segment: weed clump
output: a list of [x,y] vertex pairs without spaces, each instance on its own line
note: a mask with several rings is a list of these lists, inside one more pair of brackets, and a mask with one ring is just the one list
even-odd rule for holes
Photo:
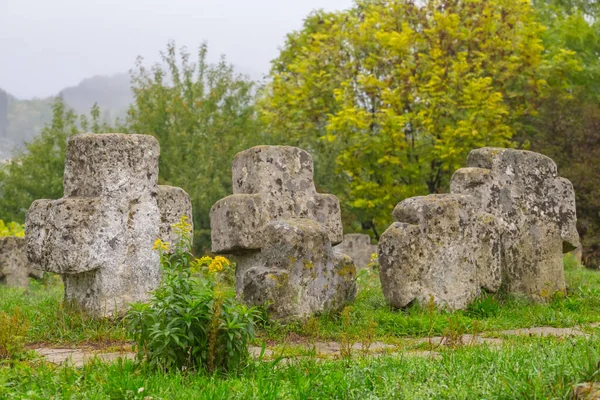
[[29,327],[29,324],[26,317],[21,312],[19,308],[15,308],[14,312],[10,315],[0,310],[0,361],[3,360],[17,359],[24,351],[24,344]]
[[191,228],[184,218],[174,227],[179,236],[179,240],[171,250],[169,245],[161,241],[155,242],[155,248],[160,253],[163,278],[159,288],[153,292],[150,302],[133,304],[126,315],[138,347],[138,358],[147,362],[150,366],[165,370],[203,370],[210,373],[232,371],[239,367],[248,357],[247,345],[254,336],[257,310],[238,303],[235,299],[235,293],[226,283],[227,271],[232,268],[228,260],[221,256],[196,259],[189,251],[191,244]]
[[489,294],[484,294],[473,301],[468,307],[466,311],[466,315],[473,318],[491,318],[496,317],[499,313],[501,309],[501,305],[499,301],[497,295]]

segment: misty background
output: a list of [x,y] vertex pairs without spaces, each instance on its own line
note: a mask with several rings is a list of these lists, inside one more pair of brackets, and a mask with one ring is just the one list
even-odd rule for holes
[[145,66],[160,61],[160,53],[170,40],[194,53],[204,41],[208,44],[210,61],[216,62],[224,54],[237,71],[259,81],[268,73],[271,60],[275,58],[288,33],[301,28],[303,19],[314,9],[339,10],[350,8],[353,0],[225,0],[172,0],[167,2],[156,0],[105,0],[101,2],[76,0],[0,0],[0,160],[9,158],[12,151],[33,138],[52,117],[51,102],[59,94],[78,113],[88,112],[95,102],[99,105],[105,119],[110,120],[123,116],[131,99],[129,72],[138,56],[143,57]]

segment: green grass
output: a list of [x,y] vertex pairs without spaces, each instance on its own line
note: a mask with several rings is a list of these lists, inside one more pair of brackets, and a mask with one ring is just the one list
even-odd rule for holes
[[[471,333],[538,326],[571,327],[600,321],[600,272],[573,266],[567,262],[565,271],[568,287],[568,296],[553,296],[545,303],[537,304],[521,299],[509,298],[499,295],[486,295],[479,299],[467,310],[452,313],[430,309],[416,305],[406,310],[392,310],[385,302],[377,274],[364,270],[358,277],[359,293],[357,299],[350,307],[350,323],[345,325],[338,315],[325,314],[309,323],[300,323],[283,326],[276,323],[268,324],[261,329],[255,343],[259,345],[263,341],[283,341],[291,335],[324,340],[339,340],[341,334],[360,336],[371,327],[374,331],[374,340],[392,341],[396,338],[409,337],[425,337],[445,334],[450,329],[464,333]],[[87,343],[103,344],[131,340],[122,320],[93,319],[67,309],[62,302],[64,288],[58,279],[50,279],[43,284],[33,282],[29,290],[0,287],[0,310],[11,314],[17,306],[30,322],[30,328],[27,343],[45,343],[58,345]]]
[[527,300],[488,294],[479,299],[467,310],[450,313],[416,305],[406,310],[395,310],[386,305],[377,274],[364,270],[359,275],[359,292],[356,302],[351,305],[350,324],[343,324],[337,315],[322,315],[316,322],[283,326],[275,324],[266,326],[259,338],[278,341],[283,340],[291,334],[306,336],[315,336],[324,340],[336,340],[343,333],[349,333],[359,337],[371,325],[375,324],[375,340],[392,340],[396,338],[407,337],[425,337],[445,334],[449,329],[457,330],[461,333],[471,333],[540,326],[569,327],[596,322],[600,322],[600,272],[566,264],[567,296],[555,295],[549,297],[545,303],[535,304]]
[[466,347],[443,351],[441,360],[401,356],[389,356],[379,359],[367,358],[322,362],[312,359],[306,359],[287,364],[280,362],[254,362],[238,374],[225,377],[198,374],[164,373],[146,371],[130,362],[110,365],[90,364],[82,369],[35,364],[23,364],[16,368],[5,368],[0,375],[0,398],[55,399],[119,399],[151,397],[155,399],[411,399],[534,399],[567,398],[572,384],[596,378],[600,344],[597,340],[518,339],[498,349],[483,347]]
[[[236,399],[379,399],[429,399],[434,398],[463,399],[568,398],[571,385],[582,381],[599,380],[598,363],[600,359],[600,328],[595,328],[590,338],[535,338],[509,337],[499,347],[477,346],[460,346],[456,348],[436,348],[442,359],[422,358],[399,353],[378,358],[362,357],[356,351],[352,359],[324,360],[310,355],[295,359],[255,360],[237,374],[223,376],[187,373],[160,373],[130,362],[115,364],[92,363],[83,368],[59,367],[33,359],[0,364],[0,399],[122,399],[151,397],[155,399]],[[600,321],[600,272],[580,268],[567,261],[565,266],[568,289],[568,296],[551,296],[542,304],[533,304],[526,301],[497,295],[485,295],[467,310],[451,313],[415,306],[407,310],[393,310],[386,306],[376,274],[367,272],[359,274],[359,297],[343,316],[324,315],[306,322],[286,326],[270,323],[260,329],[255,344],[322,340],[359,341],[369,335],[375,340],[394,342],[402,338],[471,333],[538,326],[568,327]],[[62,286],[56,278],[42,283],[33,283],[28,291],[0,287],[0,310],[11,314],[17,307],[28,318],[30,327],[25,341],[32,347],[42,343],[60,346],[91,344],[107,347],[131,340],[122,320],[92,319],[63,307]]]
[[28,290],[4,287],[0,286],[0,310],[12,314],[17,307],[29,322],[29,330],[26,342],[31,345],[43,343],[57,345],[75,345],[83,343],[93,343],[105,345],[115,342],[121,342],[127,339],[127,331],[122,321],[107,319],[94,319],[83,314],[69,309],[63,302],[63,287],[58,277],[54,276],[41,283],[32,280]]

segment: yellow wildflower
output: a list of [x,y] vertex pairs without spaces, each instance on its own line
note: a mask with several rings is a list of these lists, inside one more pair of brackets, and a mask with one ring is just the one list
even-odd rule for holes
[[220,261],[215,258],[215,260],[214,258],[209,266],[208,265],[209,272],[213,273],[221,271],[223,269],[223,265],[221,261]]
[[208,265],[212,262],[212,258],[209,256],[203,256],[203,257],[198,260],[197,260],[199,265]]
[[162,252],[168,252],[169,250],[169,243],[167,242],[162,241],[161,239],[157,239],[154,243],[153,250],[158,250]]
[[205,256],[195,261],[196,267],[207,266],[209,273],[215,273],[221,271],[226,267],[230,266],[230,262],[226,258],[221,256],[217,256],[213,258],[209,256]]
[[230,264],[229,260],[222,256],[216,256],[214,259],[214,260],[219,262],[220,263],[225,267],[228,267]]
[[187,223],[188,217],[184,215],[182,215],[179,222],[173,225],[172,226],[174,230],[178,235],[187,234],[191,232],[192,228],[191,224]]

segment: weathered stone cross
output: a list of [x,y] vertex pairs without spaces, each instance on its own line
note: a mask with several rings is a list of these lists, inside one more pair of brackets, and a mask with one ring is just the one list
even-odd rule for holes
[[270,311],[273,318],[286,319],[302,318],[325,309],[339,309],[347,299],[354,295],[355,288],[354,283],[355,269],[348,257],[334,254],[331,245],[341,242],[343,235],[339,202],[335,196],[317,193],[314,185],[312,157],[305,151],[297,148],[284,146],[258,146],[235,155],[232,169],[234,194],[219,201],[211,208],[212,251],[216,253],[235,254],[237,263],[236,278],[236,287],[239,297],[251,304],[271,303]]
[[[71,137],[68,144],[64,177],[64,198],[57,200],[36,200],[27,213],[25,228],[29,261],[37,268],[62,275],[65,286],[65,300],[73,303],[85,311],[98,315],[111,315],[122,311],[129,303],[146,299],[150,291],[156,288],[160,279],[159,256],[152,248],[160,233],[169,234],[168,226],[177,222],[182,215],[192,216],[189,198],[181,189],[157,186],[159,150],[158,140],[148,135],[102,134],[82,134]],[[159,206],[161,202],[170,206],[162,215]],[[169,199],[179,199],[177,206]]]

